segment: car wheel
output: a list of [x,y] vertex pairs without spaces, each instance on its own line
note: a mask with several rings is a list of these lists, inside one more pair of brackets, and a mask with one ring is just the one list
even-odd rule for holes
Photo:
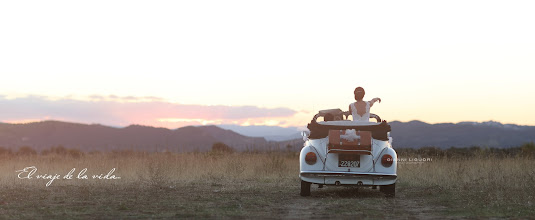
[[300,195],[303,196],[310,196],[311,183],[303,181],[302,179],[301,181],[301,190]]
[[395,182],[394,184],[382,186],[380,187],[380,191],[384,193],[385,193],[386,197],[395,197]]

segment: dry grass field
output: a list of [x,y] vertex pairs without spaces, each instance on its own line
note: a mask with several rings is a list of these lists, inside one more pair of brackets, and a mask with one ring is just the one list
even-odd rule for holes
[[[298,153],[152,153],[118,152],[77,155],[60,154],[34,155],[0,155],[0,218],[13,219],[62,219],[173,218],[287,218],[294,219],[331,217],[356,218],[391,218],[498,217],[531,217],[535,215],[535,161],[529,158],[513,157],[480,156],[462,159],[448,158],[434,158],[430,161],[418,163],[400,163],[398,169],[397,198],[385,198],[383,194],[370,188],[328,187],[321,188],[313,187],[311,197],[299,197]],[[17,175],[28,176],[23,172],[15,172],[34,165],[37,169],[32,179],[20,179]],[[106,175],[112,168],[116,169],[113,174],[121,179],[92,179],[92,175]],[[61,175],[47,187],[48,179],[36,179],[36,175]],[[77,179],[78,173],[85,168],[88,179]],[[72,179],[62,179],[72,168],[76,168]],[[412,159],[415,155],[400,155]]]

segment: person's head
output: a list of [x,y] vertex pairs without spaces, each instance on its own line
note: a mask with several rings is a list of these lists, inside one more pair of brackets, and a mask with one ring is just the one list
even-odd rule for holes
[[363,88],[362,87],[358,87],[354,90],[355,100],[360,101],[362,101],[365,94],[365,92]]

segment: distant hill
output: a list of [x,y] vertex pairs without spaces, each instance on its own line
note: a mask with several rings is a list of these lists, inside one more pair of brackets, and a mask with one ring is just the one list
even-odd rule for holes
[[12,124],[0,123],[0,146],[4,147],[13,148],[24,146],[29,146],[34,148],[40,150],[60,145],[69,148],[76,148],[85,151],[135,150],[152,151],[170,151],[175,152],[206,151],[210,149],[213,143],[218,142],[222,142],[238,150],[253,149],[263,149],[276,144],[267,141],[261,137],[250,137],[244,136],[232,131],[223,129],[215,126],[203,126],[197,127],[191,126],[179,128],[174,130],[144,126],[134,125],[123,128],[116,128],[94,124],[90,125],[55,121],[45,121],[41,122],[22,124]]
[[[208,151],[214,142],[222,142],[240,151],[247,150],[270,150],[277,149],[297,151],[302,147],[303,141],[295,132],[294,128],[285,128],[269,126],[242,127],[236,126],[227,126],[227,128],[250,134],[264,135],[260,137],[250,137],[234,131],[215,126],[189,126],[172,130],[170,129],[136,125],[120,128],[110,127],[96,124],[92,125],[54,121],[46,121],[24,124],[14,124],[0,123],[0,147],[16,148],[23,146],[29,146],[39,150],[61,145],[68,148],[75,148],[85,151],[137,150],[144,151],[166,151],[177,152]],[[394,121],[390,123],[392,130],[391,134],[393,138],[395,148],[418,148],[428,146],[433,146],[442,148],[479,146],[504,148],[519,146],[527,142],[535,142],[535,126],[522,126],[492,122],[477,123],[473,122],[430,124],[419,121],[403,122]],[[287,137],[274,141],[270,141],[265,138],[274,136]]]
[[261,126],[255,125],[251,126],[229,125],[216,125],[224,129],[228,129],[243,135],[253,137],[263,137],[269,141],[282,141],[293,140],[301,137],[299,129],[296,127],[289,127],[267,126]]
[[433,146],[442,148],[457,147],[467,147],[474,146],[498,148],[516,147],[522,145],[523,143],[535,141],[535,126],[522,126],[511,124],[503,124],[491,121],[482,123],[472,122],[430,124],[419,121],[401,122],[395,121],[390,123],[392,130],[391,135],[393,138],[393,143],[395,147],[410,147],[417,148],[427,146]]
[[[479,123],[475,122],[471,122],[432,124],[419,121],[401,122],[395,121],[389,123],[392,129],[391,134],[395,148],[416,148],[433,146],[441,148],[458,147],[469,147],[474,146],[496,148],[501,148],[516,147],[528,142],[535,142],[535,126],[522,126],[511,124],[503,124],[491,121]],[[280,142],[284,147],[287,144],[298,146],[302,145],[303,142],[301,138],[296,138],[291,140]]]

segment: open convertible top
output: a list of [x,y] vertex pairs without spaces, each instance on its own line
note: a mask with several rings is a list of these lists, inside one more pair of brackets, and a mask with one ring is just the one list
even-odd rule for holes
[[338,126],[370,126],[377,125],[380,123],[372,122],[362,122],[346,120],[342,120],[338,121],[327,121],[319,122],[317,123],[321,125]]
[[329,130],[340,130],[353,129],[361,131],[371,131],[374,139],[386,141],[388,140],[388,134],[391,130],[390,126],[384,119],[381,123],[367,122],[360,122],[345,120],[318,122],[316,121],[317,117],[313,117],[315,118],[309,123],[307,127],[311,131],[309,138],[313,139],[317,139],[324,138],[328,136]]

